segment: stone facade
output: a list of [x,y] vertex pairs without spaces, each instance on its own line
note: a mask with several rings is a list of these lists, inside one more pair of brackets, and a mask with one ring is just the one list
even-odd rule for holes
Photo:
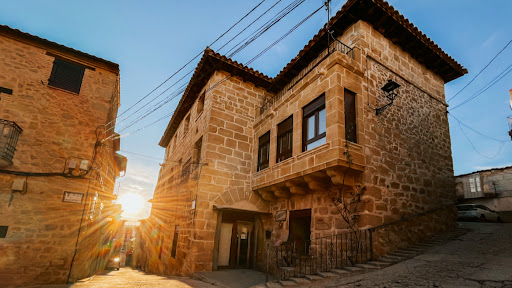
[[[141,229],[148,251],[144,267],[151,272],[188,275],[196,271],[216,270],[220,267],[242,267],[263,268],[266,248],[299,239],[291,232],[293,225],[301,225],[302,240],[316,239],[356,229],[374,228],[374,249],[376,254],[381,254],[455,225],[455,188],[444,89],[444,83],[467,72],[460,65],[452,75],[439,67],[429,66],[409,49],[397,44],[398,40],[383,36],[390,31],[360,19],[347,26],[341,19],[356,6],[374,4],[390,15],[398,13],[383,1],[353,0],[346,4],[330,22],[333,27],[343,26],[343,31],[331,45],[318,44],[327,33],[324,28],[277,77],[271,79],[209,50],[204,55],[160,143],[166,150],[166,161],[161,170],[150,217]],[[325,144],[304,152],[305,122],[303,109],[322,95],[325,101]],[[278,125],[293,116],[291,157],[277,162]],[[345,93],[355,94],[355,140],[347,141],[346,128]],[[259,139],[269,131],[269,166],[259,170]],[[376,110],[390,102],[381,89],[389,80],[398,83],[397,98],[384,112],[377,115]],[[360,197],[348,222],[339,214],[342,209],[336,199],[353,197]],[[277,211],[284,212],[284,222],[274,222]],[[213,62],[217,68],[214,73],[208,72],[205,63]],[[172,256],[174,235],[178,235],[176,255]],[[196,154],[197,141],[201,141],[201,156]],[[297,61],[305,55],[309,59],[307,65]],[[192,170],[184,163],[195,163],[198,167]],[[204,107],[202,114],[197,114],[197,106]],[[179,225],[179,234],[173,229]]]
[[[460,203],[469,204],[479,204],[484,205],[496,211],[512,211],[512,167],[505,167],[479,171],[472,173],[456,176],[456,181],[457,197]],[[472,179],[473,185],[471,185],[470,179]],[[477,186],[476,180],[479,182]]]
[[[12,94],[0,94],[0,119],[13,121],[23,129],[16,146],[16,150],[11,164],[0,168],[0,201],[4,204],[0,209],[0,226],[8,227],[6,237],[0,239],[0,282],[3,287],[42,284],[61,284],[90,276],[103,267],[106,259],[111,253],[109,244],[122,226],[119,220],[120,207],[113,205],[115,180],[123,166],[122,156],[115,153],[119,148],[119,140],[112,140],[114,122],[110,124],[111,130],[106,133],[105,124],[115,119],[119,103],[119,65],[7,27],[0,26],[0,86],[12,90]],[[55,58],[73,63],[85,68],[79,94],[54,87],[48,82]],[[79,193],[78,203],[64,202],[64,192]],[[21,191],[13,189],[13,183],[23,183]]]

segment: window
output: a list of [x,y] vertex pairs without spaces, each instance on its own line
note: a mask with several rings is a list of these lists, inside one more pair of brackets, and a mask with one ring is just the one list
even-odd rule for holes
[[344,94],[345,128],[345,139],[350,142],[357,143],[356,118],[356,106],[355,93],[346,89],[344,90]]
[[50,86],[56,87],[65,90],[75,93],[79,93],[81,87],[82,81],[84,74],[85,68],[81,66],[61,60],[56,58],[54,61],[52,70],[51,75],[48,81]]
[[197,168],[198,166],[201,161],[202,142],[202,137],[195,143],[194,148],[194,165],[195,163]]
[[263,135],[259,138],[258,159],[258,164],[257,171],[264,169],[269,167],[269,160],[270,140],[270,131],[269,131]]
[[205,93],[203,92],[200,96],[198,100],[197,107],[196,115],[198,115],[203,111],[204,107]]
[[176,225],[175,228],[173,240],[172,244],[171,255],[172,258],[176,258],[176,254],[178,238],[179,234],[179,225]]
[[309,104],[303,108],[303,151],[307,151],[326,143],[326,122],[325,99],[325,95],[321,95],[321,96],[314,100]]
[[479,175],[478,174],[474,176],[471,176],[471,178],[469,178],[470,188],[470,190],[472,193],[481,192],[481,188]]
[[277,146],[277,162],[280,162],[291,157],[292,156],[293,138],[293,116],[290,116],[285,120],[278,125]]
[[188,132],[190,124],[190,114],[185,118],[184,125],[184,135]]

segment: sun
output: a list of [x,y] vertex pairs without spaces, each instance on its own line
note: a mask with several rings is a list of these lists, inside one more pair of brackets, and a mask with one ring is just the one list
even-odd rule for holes
[[125,213],[131,214],[135,214],[139,212],[143,207],[144,203],[144,199],[139,195],[134,193],[126,193],[128,194],[123,194],[119,196],[118,203],[122,204],[122,208]]

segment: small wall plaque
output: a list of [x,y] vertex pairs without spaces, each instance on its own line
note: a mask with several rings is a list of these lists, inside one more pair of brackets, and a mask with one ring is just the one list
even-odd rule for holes
[[82,203],[84,195],[84,193],[83,193],[64,191],[62,202],[75,203]]
[[287,214],[287,210],[278,210],[277,212],[276,210],[275,218],[275,222],[282,222],[286,221]]

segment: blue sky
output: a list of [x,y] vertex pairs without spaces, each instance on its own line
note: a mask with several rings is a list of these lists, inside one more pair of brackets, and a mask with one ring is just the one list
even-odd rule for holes
[[[100,57],[118,63],[121,69],[121,113],[158,85],[213,41],[256,5],[261,0],[189,1],[106,1],[34,1],[4,1],[0,13],[0,23]],[[512,1],[502,0],[485,1],[481,0],[393,0],[389,2],[446,52],[469,70],[469,74],[445,85],[447,100],[465,86],[512,38],[512,18],[509,14],[512,9]],[[512,87],[512,72],[470,102],[451,112],[457,119],[486,135],[504,142],[488,139],[463,126],[465,137],[455,119],[450,116],[450,126],[455,175],[482,169],[512,165],[512,149],[506,117],[512,114],[509,105],[509,91]],[[169,117],[142,130],[124,137],[121,142],[121,150],[129,158],[127,175],[119,180],[122,193],[135,192],[149,200],[152,196],[165,150],[157,145],[169,120]],[[325,23],[327,16],[325,10],[321,10],[299,28],[250,66],[270,76],[276,75],[304,46]],[[323,0],[306,0],[303,4],[243,51],[232,57],[243,64],[270,44],[301,20],[323,4]],[[489,67],[455,98],[448,103],[453,107],[476,93],[512,63],[512,43]],[[174,110],[179,97],[120,133],[125,134],[146,126]],[[244,27],[277,1],[267,0],[238,26]],[[134,108],[118,119],[117,132],[148,108],[123,121],[123,117],[138,109]],[[211,48],[217,50],[240,30],[235,28]],[[282,0],[274,8],[264,21],[293,1]],[[341,7],[345,0],[333,0],[331,5],[333,14]],[[149,210],[149,202],[143,211],[135,215],[124,215],[127,219],[144,216]],[[162,88],[166,88],[178,78],[173,78]],[[189,72],[196,65],[190,65],[183,70]],[[157,99],[165,99],[167,92]],[[228,49],[224,48],[220,53],[226,53]]]

